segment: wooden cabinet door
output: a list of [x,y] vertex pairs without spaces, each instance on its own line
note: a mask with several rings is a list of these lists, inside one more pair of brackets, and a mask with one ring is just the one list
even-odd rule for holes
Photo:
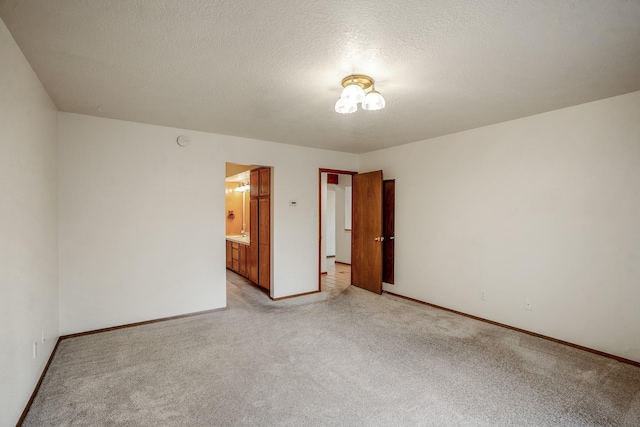
[[232,269],[232,242],[230,241],[226,241],[226,266],[228,269]]
[[259,262],[259,279],[258,284],[265,289],[270,289],[270,197],[261,197],[259,200]]
[[235,242],[232,242],[232,269],[235,273],[239,271],[239,248],[240,244]]
[[240,245],[239,246],[239,264],[238,273],[243,276],[247,276],[247,245],[242,244]]
[[259,188],[258,197],[270,196],[270,178],[271,168],[260,168],[258,170],[260,175],[259,184]]
[[[250,171],[250,201],[249,205],[250,243],[246,251],[246,255],[245,275],[253,282],[266,289],[270,289],[270,197],[271,181],[270,183],[271,172],[271,168],[259,168]],[[243,268],[241,262],[239,268]]]
[[255,169],[250,171],[250,196],[251,198],[258,197],[259,193],[260,178],[260,174],[259,169]]
[[248,277],[253,283],[258,283],[259,279],[258,273],[259,267],[258,265],[259,259],[258,255],[259,251],[258,245],[259,239],[259,232],[258,227],[259,223],[258,216],[258,199],[253,197],[250,201],[250,242],[248,256]]

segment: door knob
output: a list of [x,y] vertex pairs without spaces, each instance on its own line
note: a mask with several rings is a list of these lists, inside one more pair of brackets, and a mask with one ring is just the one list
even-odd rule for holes
[[388,238],[391,240],[394,240],[395,238],[396,237],[392,236]]
[[376,241],[380,241],[380,242],[384,241],[384,237],[377,237],[373,239]]

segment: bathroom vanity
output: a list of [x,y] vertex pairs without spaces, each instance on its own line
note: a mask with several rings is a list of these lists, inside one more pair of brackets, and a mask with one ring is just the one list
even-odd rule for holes
[[250,243],[249,236],[236,235],[238,236],[226,236],[226,267],[231,270],[245,277],[248,277],[247,261],[248,253],[248,248]]

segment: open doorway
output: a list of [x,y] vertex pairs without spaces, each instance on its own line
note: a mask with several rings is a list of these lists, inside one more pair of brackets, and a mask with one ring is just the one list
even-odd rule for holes
[[351,284],[351,199],[352,177],[356,172],[327,169],[319,169],[319,234],[318,291],[339,292]]
[[262,289],[272,298],[273,293],[272,280],[273,271],[272,266],[272,206],[271,201],[273,184],[271,167],[252,165],[245,165],[226,163],[226,200],[225,214],[226,226],[226,268],[247,279],[247,282],[255,285]]

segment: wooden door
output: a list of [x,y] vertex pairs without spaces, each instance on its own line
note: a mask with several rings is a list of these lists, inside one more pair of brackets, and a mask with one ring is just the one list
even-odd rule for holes
[[354,175],[352,185],[353,189],[352,228],[352,284],[378,294],[382,294],[383,236],[383,187],[382,170],[367,173]]
[[383,183],[383,242],[383,282],[391,284],[394,284],[394,261],[395,221],[395,180],[385,180]]

